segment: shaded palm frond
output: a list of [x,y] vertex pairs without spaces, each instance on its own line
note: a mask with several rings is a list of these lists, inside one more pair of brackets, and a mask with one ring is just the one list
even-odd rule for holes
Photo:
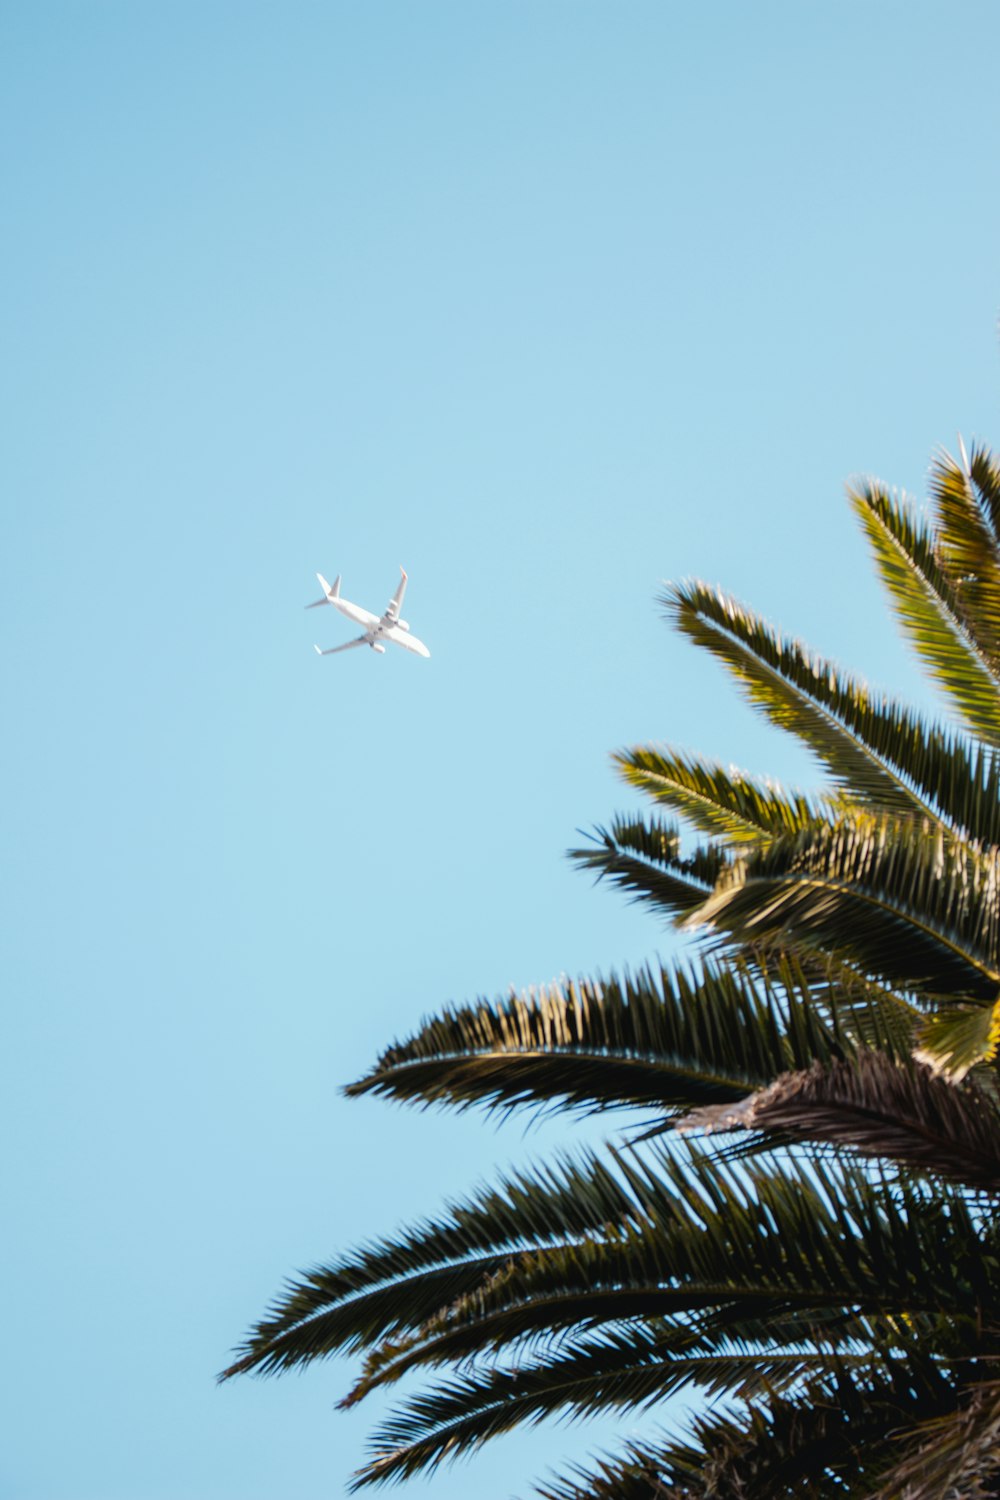
[[849,1149],[955,1181],[975,1190],[1000,1194],[1000,1114],[994,1101],[971,1081],[959,1090],[920,1064],[895,1063],[879,1051],[863,1051],[848,1060],[814,1064],[804,1072],[787,1074],[738,1106],[715,1105],[693,1111],[678,1122],[678,1129],[747,1129]]
[[377,1348],[366,1362],[363,1390],[392,1381],[416,1367],[460,1362],[486,1349],[495,1353],[581,1326],[655,1323],[661,1350],[689,1356],[695,1336],[699,1355],[718,1355],[739,1342],[773,1352],[800,1352],[803,1345],[835,1352],[857,1341],[869,1347],[879,1328],[890,1328],[896,1345],[937,1325],[944,1313],[952,1318],[953,1351],[980,1348],[979,1311],[994,1300],[996,1267],[970,1265],[977,1240],[974,1217],[960,1192],[941,1186],[934,1194],[902,1180],[889,1185],[846,1165],[830,1173],[819,1160],[800,1166],[734,1167],[700,1152],[680,1161],[661,1149],[643,1166],[618,1154],[618,1164],[643,1208],[633,1220],[571,1244],[554,1244],[513,1255],[503,1268],[401,1341]]
[[755,1405],[740,1416],[726,1408],[695,1420],[693,1440],[663,1438],[629,1442],[619,1453],[603,1454],[589,1465],[574,1465],[562,1478],[535,1486],[538,1500],[843,1500],[863,1494],[861,1487],[883,1433],[881,1426],[902,1416],[897,1403],[881,1403],[874,1411],[860,1399],[841,1401],[839,1390],[812,1391],[810,1406],[778,1399]]
[[813,1350],[791,1352],[735,1351],[713,1356],[680,1353],[661,1342],[655,1329],[629,1328],[581,1338],[560,1351],[557,1357],[533,1363],[473,1370],[458,1379],[442,1382],[396,1411],[374,1435],[371,1461],[356,1477],[356,1486],[391,1480],[436,1467],[442,1459],[467,1454],[491,1438],[558,1413],[582,1420],[617,1410],[641,1411],[687,1385],[712,1394],[724,1390],[741,1400],[779,1392],[806,1378],[835,1370],[843,1378],[870,1365],[870,1355],[829,1356]]
[[588,1464],[572,1464],[561,1476],[536,1484],[534,1493],[538,1500],[689,1500],[693,1493],[686,1485],[680,1488],[665,1482],[663,1476],[671,1465],[673,1446],[667,1441],[627,1442],[619,1452],[604,1452],[593,1456]]
[[[960,593],[968,580],[947,570],[931,529],[921,525],[909,505],[891,496],[881,485],[869,481],[848,493],[873,549],[879,569],[903,627],[935,679],[943,687],[972,731],[992,746],[1000,745],[1000,685],[990,659],[970,631]],[[971,548],[973,544],[967,528],[964,543]],[[950,507],[952,524],[957,520],[954,506]],[[957,536],[953,528],[951,535],[957,547]]]
[[[787,1397],[776,1391],[742,1409],[723,1406],[695,1418],[691,1439],[657,1436],[627,1442],[619,1452],[599,1455],[587,1465],[574,1465],[561,1478],[536,1485],[537,1500],[843,1500],[848,1497],[884,1500],[871,1494],[871,1486],[894,1446],[889,1434],[918,1420],[939,1417],[955,1408],[955,1396],[948,1379],[922,1361],[874,1359],[864,1364],[833,1362],[825,1374],[809,1380],[802,1390]],[[944,1500],[944,1490],[915,1493],[914,1500]]]
[[425,1024],[415,1036],[386,1050],[370,1072],[345,1090],[350,1095],[372,1093],[426,1105],[443,1103],[462,1108],[475,1104],[505,1112],[521,1106],[544,1107],[555,1101],[586,1112],[627,1105],[670,1111],[699,1102],[736,1100],[785,1071],[840,1054],[849,1042],[811,1001],[808,985],[793,964],[774,962],[764,976],[707,962],[700,974],[647,966],[632,974],[557,983],[501,1000],[448,1009]]
[[[886,1452],[886,1434],[918,1413],[939,1414],[954,1401],[946,1380],[919,1362],[872,1363],[865,1377],[857,1369],[834,1371],[792,1396],[775,1395],[739,1413],[724,1409],[694,1419],[692,1440],[634,1445],[623,1457],[630,1500],[842,1500],[865,1495],[868,1477]],[[614,1467],[609,1463],[587,1500],[617,1500]],[[584,1490],[567,1488],[543,1492],[547,1500],[585,1500]],[[650,1487],[643,1493],[642,1478]]]
[[258,1324],[251,1329],[222,1379],[251,1370],[264,1374],[307,1364],[338,1351],[351,1352],[417,1329],[453,1302],[502,1270],[515,1252],[552,1243],[570,1244],[602,1230],[609,1223],[626,1225],[642,1213],[643,1180],[634,1173],[620,1171],[618,1164],[587,1151],[574,1160],[559,1158],[548,1167],[505,1175],[493,1188],[484,1188],[465,1201],[449,1205],[437,1218],[423,1220],[391,1237],[368,1243],[329,1267],[318,1267],[290,1283]]
[[607,829],[598,826],[594,833],[592,846],[568,850],[569,857],[581,868],[595,871],[598,879],[607,879],[627,892],[633,900],[649,902],[660,912],[679,918],[694,910],[713,888],[721,871],[728,862],[728,857],[719,847],[697,849],[689,858],[681,854],[680,835],[676,827],[653,817],[646,821],[632,817],[616,817]]
[[834,825],[816,825],[806,833],[751,850],[721,875],[714,894],[689,917],[687,926],[715,928],[729,941],[739,943],[772,937],[789,946],[800,945],[840,955],[858,969],[892,988],[904,987],[924,996],[993,1004],[1000,987],[997,922],[1000,915],[1000,869],[996,850],[984,851],[944,835],[940,829],[884,817],[857,816]]
[[[828,1015],[837,1034],[850,1038],[852,1048],[859,1046],[881,1050],[890,1060],[908,1059],[912,1054],[925,1015],[906,996],[877,982],[847,962],[842,954],[811,950],[783,956],[783,963],[799,973],[810,1002]],[[741,967],[749,961],[753,969],[760,960],[752,949],[732,960]]]

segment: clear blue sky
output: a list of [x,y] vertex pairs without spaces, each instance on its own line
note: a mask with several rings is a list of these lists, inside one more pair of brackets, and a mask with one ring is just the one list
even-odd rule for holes
[[[606,760],[617,744],[662,738],[786,777],[809,769],[737,704],[719,673],[660,623],[653,599],[661,579],[697,574],[722,583],[841,661],[892,687],[916,690],[842,494],[849,475],[869,471],[920,494],[932,449],[962,433],[1000,442],[1000,99],[995,78],[1000,12],[994,3],[683,4],[660,0],[391,0],[271,3],[8,0],[1,17],[3,614],[5,1391],[0,1493],[7,1500],[305,1500],[339,1496],[375,1413],[334,1414],[349,1367],[216,1389],[212,1376],[283,1277],[567,1136],[342,1102],[335,1090],[442,1002],[667,953],[673,940],[562,859],[577,831],[629,803]],[[412,577],[406,611],[433,658],[313,655],[351,629],[330,610],[305,614],[317,568],[369,607],[385,603],[402,562]],[[560,1427],[513,1440],[413,1494],[502,1500],[546,1464],[594,1445],[586,1430]]]

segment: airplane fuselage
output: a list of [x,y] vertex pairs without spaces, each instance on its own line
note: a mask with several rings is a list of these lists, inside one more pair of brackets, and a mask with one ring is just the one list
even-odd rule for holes
[[[330,601],[339,612],[354,623],[364,628],[370,644],[374,645],[391,628],[392,623],[383,617],[377,619],[376,623],[372,624],[372,615],[360,607],[339,598]],[[394,627],[407,633],[410,629],[406,622],[396,621]]]

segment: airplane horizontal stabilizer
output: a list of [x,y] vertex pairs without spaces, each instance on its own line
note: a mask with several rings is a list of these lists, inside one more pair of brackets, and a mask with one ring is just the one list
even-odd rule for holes
[[324,596],[320,599],[305,607],[312,608],[328,603],[332,603],[340,597],[341,574],[337,576],[332,587],[328,583],[321,573],[316,575],[324,590]]

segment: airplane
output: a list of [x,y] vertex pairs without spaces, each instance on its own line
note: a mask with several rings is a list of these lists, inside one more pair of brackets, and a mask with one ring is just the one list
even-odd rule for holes
[[408,575],[401,565],[401,580],[383,615],[379,617],[340,596],[341,575],[337,576],[332,587],[320,573],[316,575],[324,591],[324,597],[305,607],[314,608],[328,603],[356,624],[364,627],[364,634],[340,646],[323,650],[316,644],[315,649],[320,656],[332,654],[366,645],[379,654],[385,654],[385,641],[391,641],[420,656],[429,658],[430,653],[425,644],[409,633],[410,625],[399,617],[408,579]]

